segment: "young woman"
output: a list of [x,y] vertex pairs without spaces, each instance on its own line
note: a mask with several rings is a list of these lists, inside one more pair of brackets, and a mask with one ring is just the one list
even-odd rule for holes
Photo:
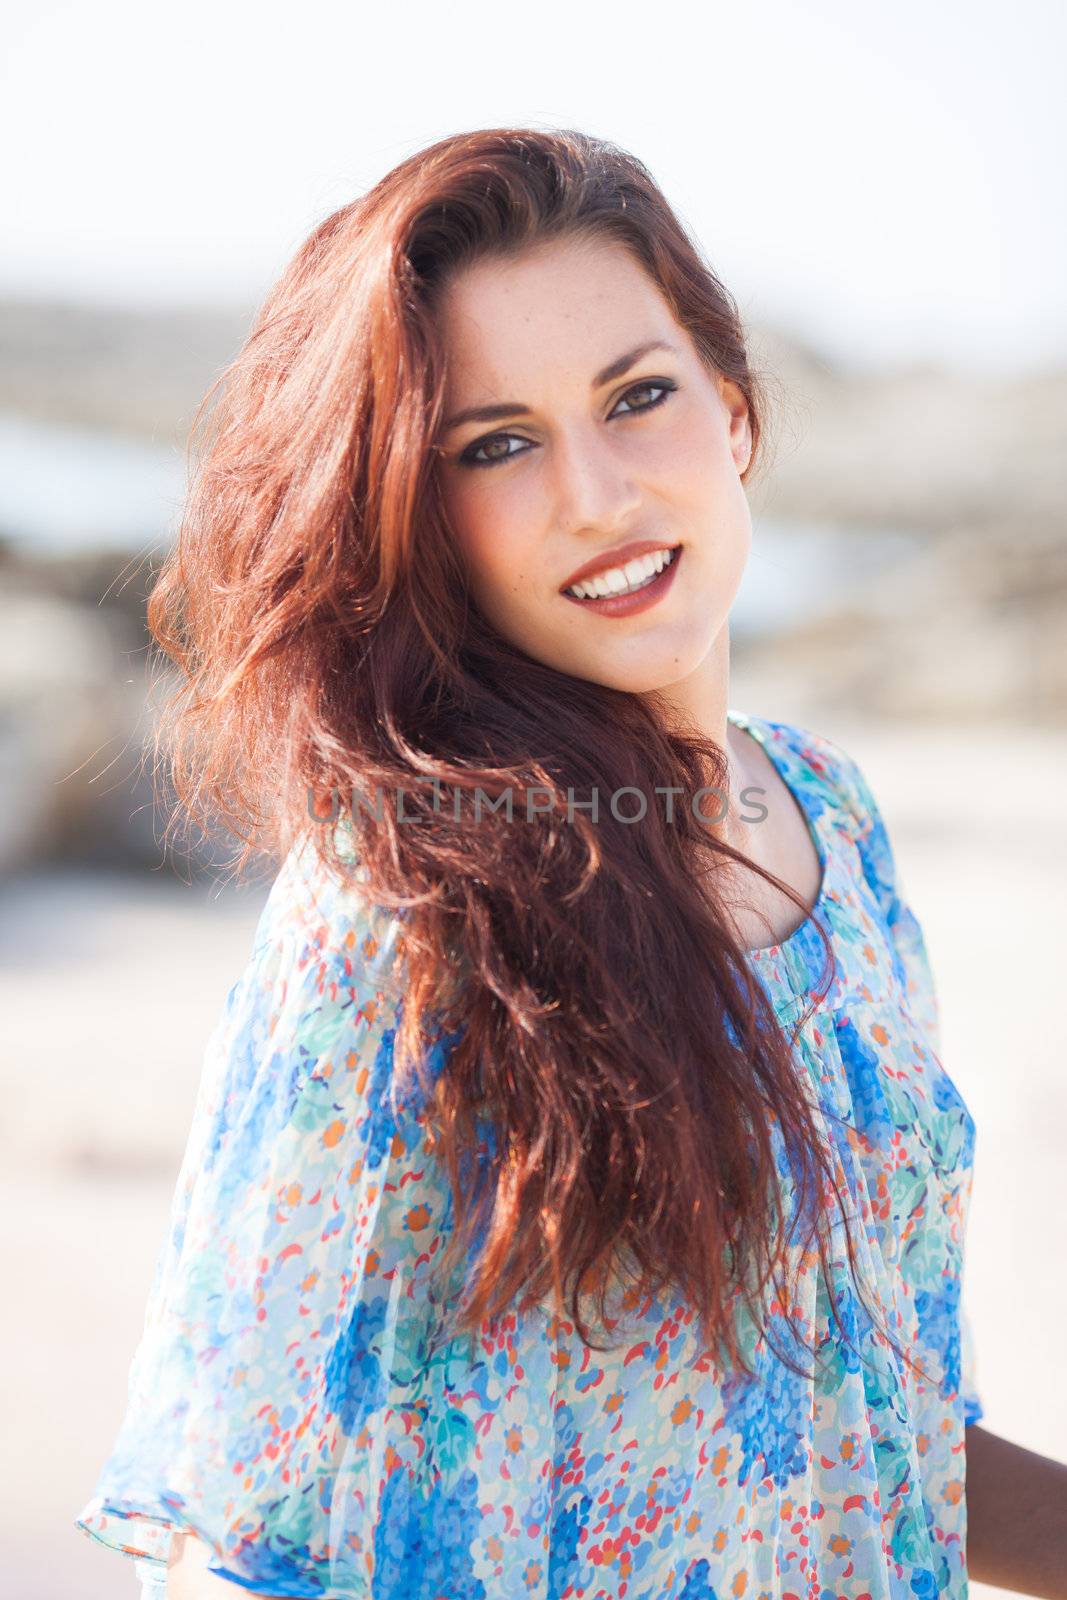
[[856,762],[823,735],[729,707],[729,617],[751,544],[747,490],[766,418],[735,306],[638,160],[580,133],[489,130],[445,140],[409,160],[314,231],[270,296],[223,386],[178,541],[150,598],[150,628],[187,676],[172,710],[173,774],[185,806],[281,861],[246,965],[213,1035],[118,1440],[78,1524],[178,1595],[481,1597],[965,1596],[968,1572],[1044,1595],[1067,1594],[1066,1470],[985,1433],[960,1292],[975,1130],[940,1060],[935,995],[920,928],[903,896],[878,806]]

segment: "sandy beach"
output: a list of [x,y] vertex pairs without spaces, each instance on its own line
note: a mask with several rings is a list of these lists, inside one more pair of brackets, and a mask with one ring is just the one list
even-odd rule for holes
[[[4,1498],[5,1575],[21,1600],[105,1600],[137,1593],[133,1569],[71,1527],[73,1517],[90,1493],[122,1414],[128,1369],[188,1127],[205,1041],[247,953],[268,883],[236,891],[184,886],[163,873],[114,876],[56,870],[11,878],[0,892],[0,1004],[6,1021],[3,1219],[11,1298],[4,1388],[11,1457],[21,1465]],[[810,724],[842,743],[861,763],[882,806],[908,897],[924,927],[941,1000],[944,1061],[976,1118],[978,1137],[965,1292],[975,1332],[987,1427],[1048,1455],[1067,1458],[1067,1396],[1059,1354],[1067,1307],[1067,1278],[1059,1269],[1067,1217],[1060,1167],[1067,1098],[1059,1017],[1067,911],[1067,735],[1012,722],[907,727],[823,721]],[[779,696],[771,707],[739,683],[732,704],[764,715],[807,720]]]

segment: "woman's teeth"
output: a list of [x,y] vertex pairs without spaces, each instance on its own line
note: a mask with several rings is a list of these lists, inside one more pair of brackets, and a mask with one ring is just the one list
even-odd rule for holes
[[570,587],[563,592],[581,599],[589,599],[626,594],[647,586],[674,558],[678,546],[673,549],[665,548],[629,562],[622,567],[608,569],[592,578]]

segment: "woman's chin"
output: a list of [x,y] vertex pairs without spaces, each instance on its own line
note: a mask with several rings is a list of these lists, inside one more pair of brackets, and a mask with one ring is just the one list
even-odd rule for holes
[[651,695],[661,691],[667,691],[690,678],[707,658],[714,641],[708,640],[701,649],[679,648],[658,650],[639,660],[632,656],[626,659],[585,661],[579,666],[570,666],[563,669],[577,676],[596,682],[620,692],[638,695]]

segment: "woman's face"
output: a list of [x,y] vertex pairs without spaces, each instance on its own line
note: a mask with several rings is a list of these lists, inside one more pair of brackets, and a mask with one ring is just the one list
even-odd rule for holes
[[[747,405],[737,386],[709,370],[653,282],[629,251],[612,240],[569,240],[536,246],[517,258],[483,260],[455,275],[441,298],[447,378],[439,473],[446,514],[466,560],[472,592],[485,618],[513,645],[556,669],[627,692],[644,693],[680,686],[713,658],[744,570],[751,541],[750,510],[740,477],[752,451]],[[632,598],[574,599],[564,591],[585,568],[618,574],[642,549],[650,555],[622,576],[638,583],[667,552],[675,552],[668,570]],[[471,409],[484,414],[453,421]]]

